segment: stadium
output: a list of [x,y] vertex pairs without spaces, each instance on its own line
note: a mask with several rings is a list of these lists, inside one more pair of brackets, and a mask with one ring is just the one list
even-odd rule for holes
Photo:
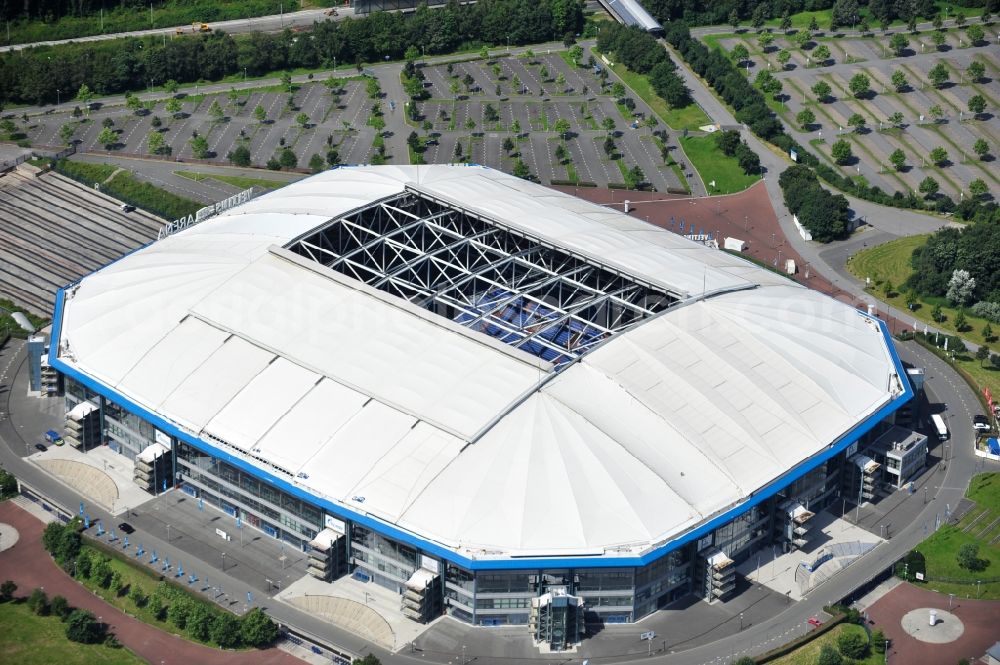
[[153,242],[58,292],[49,362],[64,375],[67,405],[96,440],[137,461],[135,478],[155,493],[173,486],[310,555],[312,575],[329,580],[348,575],[398,591],[404,613],[422,622],[444,613],[476,625],[526,624],[555,649],[578,638],[586,621],[633,622],[686,595],[714,601],[732,594],[735,563],[763,547],[798,548],[808,541],[808,518],[846,492],[846,458],[885,430],[912,393],[884,323],[727,252],[704,246],[619,212],[484,167],[435,165],[337,168],[285,187]]

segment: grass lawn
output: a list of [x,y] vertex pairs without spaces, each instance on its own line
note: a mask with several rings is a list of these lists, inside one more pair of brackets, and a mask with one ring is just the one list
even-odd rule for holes
[[[977,593],[976,580],[1000,578],[1000,543],[989,545],[990,541],[1000,536],[1000,524],[993,524],[1000,516],[1000,473],[977,474],[972,480],[966,496],[977,503],[955,526],[947,525],[939,529],[916,548],[925,556],[929,581],[926,587],[944,593],[952,593],[965,597],[975,597]],[[979,558],[987,562],[984,569],[975,572],[959,567],[956,556],[959,548],[966,543],[975,543],[979,545]],[[982,599],[1000,599],[1000,582],[982,583],[980,590]],[[946,578],[956,582],[944,582],[933,578]]]
[[291,183],[291,181],[284,181],[261,178],[255,178],[240,176],[234,176],[183,170],[174,172],[176,175],[197,181],[209,179],[215,180],[243,189],[248,189],[255,186],[265,189],[276,189]]
[[620,63],[615,63],[613,70],[632,91],[648,104],[655,114],[671,128],[676,130],[687,129],[696,129],[711,122],[699,105],[693,103],[681,108],[672,108],[660,97],[655,93],[647,77],[632,71]]
[[32,613],[24,603],[0,603],[0,624],[8,629],[0,631],[0,662],[22,665],[50,665],[54,663],[61,665],[138,665],[145,662],[123,647],[116,649],[100,645],[85,645],[69,641],[65,635],[65,625],[56,616],[41,617]]
[[[925,242],[929,235],[921,235],[902,238],[860,251],[849,258],[847,265],[852,274],[860,280],[871,279],[871,286],[866,290],[879,299],[901,310],[906,310],[906,297],[900,287],[912,273],[909,260],[914,249]],[[987,341],[981,333],[988,321],[974,316],[966,310],[966,329],[960,332],[955,329],[954,322],[958,310],[942,298],[919,298],[910,314],[911,317],[979,344],[996,345],[996,340]],[[979,367],[978,361],[973,361],[974,367],[969,371],[982,370],[977,373],[1000,386],[1000,371]],[[940,305],[945,321],[935,322],[930,314],[935,304]],[[1000,334],[1000,324],[991,324],[995,334]],[[893,287],[887,295],[884,287],[886,280]]]
[[[679,141],[680,145],[692,165],[697,169],[710,193],[732,193],[744,190],[759,180],[759,175],[754,174],[750,175],[744,174],[737,161],[734,157],[727,157],[718,148],[713,134],[704,136],[690,136]],[[715,188],[708,184],[715,180]]]
[[[828,30],[830,26],[831,9],[815,11],[806,11],[790,15],[792,27],[796,29],[804,29],[808,27],[812,18],[815,18],[821,30]],[[982,12],[982,7],[955,7],[953,3],[945,2],[938,0],[935,4],[942,13],[946,12],[948,8],[961,11],[967,19],[974,16],[979,16]],[[861,6],[859,12],[859,16],[861,20],[868,18],[871,30],[879,34],[879,21],[871,16],[867,7]],[[766,26],[776,28],[780,25],[782,18],[778,17],[765,22]],[[749,20],[741,21],[743,28],[749,27]],[[902,25],[906,21],[896,20],[891,25]],[[918,22],[922,23],[929,19],[920,18]],[[951,26],[950,18],[945,25]],[[844,29],[852,28],[846,25]]]
[[[829,645],[835,649],[837,637],[841,634],[847,632],[857,632],[867,637],[863,627],[852,624],[843,624],[836,627],[827,633],[803,646],[791,653],[769,662],[773,665],[814,665],[818,661],[819,653],[823,645]],[[880,654],[869,653],[868,657],[862,660],[850,661],[859,665],[882,665],[884,656]]]

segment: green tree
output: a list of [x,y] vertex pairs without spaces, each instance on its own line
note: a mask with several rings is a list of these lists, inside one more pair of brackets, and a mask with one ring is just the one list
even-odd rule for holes
[[871,647],[877,654],[884,654],[886,649],[886,637],[881,628],[876,628],[871,635]]
[[834,143],[831,148],[831,155],[838,165],[843,165],[848,163],[851,159],[853,155],[850,143],[842,139]]
[[810,18],[810,22],[808,28],[810,32],[817,32],[819,29],[819,25],[815,15]]
[[528,179],[530,176],[530,172],[526,164],[521,159],[517,159],[514,165],[512,172],[514,176],[524,179]]
[[211,639],[223,648],[232,648],[239,645],[241,637],[241,625],[239,620],[233,615],[228,612],[223,612],[216,615],[212,622],[211,631]]
[[904,123],[904,117],[902,112],[896,111],[890,115],[887,119],[890,125],[897,128],[901,127]]
[[97,143],[104,146],[106,150],[112,150],[118,142],[118,135],[114,130],[109,127],[104,127],[97,138]]
[[502,148],[505,153],[509,155],[514,148],[515,144],[510,137],[504,137],[502,144]]
[[330,167],[336,166],[340,162],[339,153],[337,149],[331,149],[327,151],[325,159],[327,163]]
[[556,78],[555,81],[557,88],[562,91],[565,91],[566,87],[566,81],[565,76],[561,73],[559,73]]
[[411,44],[405,51],[404,58],[407,63],[414,63],[420,56],[420,50],[416,46]]
[[559,118],[554,125],[554,129],[561,138],[566,139],[568,134],[570,130],[570,125],[569,121],[564,118]]
[[928,73],[928,77],[935,87],[940,87],[948,81],[950,77],[950,72],[946,65],[942,62],[938,62]]
[[150,154],[160,154],[165,144],[165,140],[162,134],[157,131],[151,131],[147,137],[147,147]]
[[208,114],[212,119],[213,122],[219,122],[223,119],[224,115],[224,111],[222,107],[219,103],[217,99],[214,99],[208,110]]
[[813,50],[812,57],[815,58],[816,62],[821,65],[826,63],[830,59],[831,55],[829,47],[825,44],[821,44]]
[[197,640],[206,641],[211,638],[211,630],[213,619],[212,613],[204,603],[198,602],[193,604],[186,618],[186,623],[187,629],[190,635]]
[[942,32],[936,31],[931,33],[931,40],[935,47],[935,49],[939,50],[946,43],[946,36]]
[[289,169],[297,167],[297,157],[290,147],[284,147],[281,151],[278,157],[278,160],[282,168]]
[[897,32],[890,38],[889,46],[896,56],[899,57],[903,55],[909,46],[909,39],[901,32]]
[[241,631],[243,644],[257,648],[262,648],[274,643],[280,637],[278,628],[268,615],[259,608],[254,608],[241,619]]
[[0,586],[0,603],[4,602],[8,602],[13,599],[17,586],[12,580],[5,580]]
[[994,332],[989,321],[984,326],[981,332],[983,337],[986,342],[990,343],[995,341],[996,337],[994,336]]
[[137,585],[130,585],[128,597],[138,609],[146,605],[147,599],[145,594],[143,591],[141,586]]
[[895,70],[891,76],[891,82],[896,91],[897,92],[901,92],[908,87],[908,81],[905,74],[902,70]]
[[980,198],[985,196],[989,191],[988,187],[985,181],[979,177],[969,183],[969,193],[974,198]]
[[43,530],[42,537],[43,548],[48,552],[54,556],[58,548],[64,528],[60,522],[49,522]]
[[193,156],[198,159],[206,159],[209,155],[209,145],[207,140],[203,135],[198,135],[189,140]]
[[231,87],[227,95],[228,100],[230,105],[235,106],[239,98],[240,94],[236,89]]
[[172,97],[166,102],[165,106],[165,110],[172,116],[176,118],[181,111],[182,107],[181,101],[175,97]]
[[786,8],[782,15],[779,27],[780,31],[786,32],[790,30],[792,26],[792,21],[787,8]]
[[902,149],[897,148],[890,154],[889,159],[890,162],[896,171],[902,171],[906,165],[906,156]]
[[89,611],[77,609],[70,613],[66,621],[66,637],[70,640],[74,642],[86,644],[94,644],[100,642],[103,638],[103,628],[97,621],[94,615]]
[[963,309],[959,309],[957,313],[954,322],[956,331],[961,332],[965,332],[967,324],[966,316]]
[[306,113],[302,112],[295,116],[296,123],[298,123],[302,128],[306,128],[309,124],[309,117]]
[[731,51],[731,56],[733,60],[738,66],[740,65],[749,58],[749,53],[745,45],[739,42]]
[[856,660],[864,659],[867,656],[869,649],[868,639],[863,632],[847,631],[842,631],[837,638],[837,648],[844,657]]
[[984,78],[986,69],[984,63],[978,60],[973,60],[968,66],[966,72],[971,82],[976,83]]
[[870,80],[868,76],[860,72],[851,77],[849,84],[849,88],[852,94],[856,97],[861,97],[867,95],[870,90]]
[[817,101],[822,102],[828,99],[832,91],[831,87],[826,81],[820,81],[812,86],[811,90],[816,97]]
[[159,596],[154,594],[149,599],[147,603],[147,608],[156,621],[162,620],[164,611],[163,602]]
[[866,125],[866,121],[864,117],[859,113],[854,113],[849,117],[847,122],[849,126],[853,127],[855,131],[859,133],[863,131]]
[[807,129],[817,120],[812,110],[805,108],[796,115],[796,120],[804,132],[809,130]]
[[948,153],[943,147],[939,146],[931,150],[928,155],[931,162],[939,166],[943,166],[948,160]]
[[980,361],[980,366],[985,368],[985,362],[989,359],[991,352],[990,347],[984,344],[979,346],[977,350],[975,355],[976,359]]
[[939,183],[932,176],[926,176],[920,183],[918,187],[919,191],[928,199],[933,198],[936,196],[939,190]]
[[787,67],[787,65],[791,58],[791,53],[787,50],[783,49],[777,53],[777,58],[783,69]]
[[985,97],[979,93],[969,98],[968,103],[969,111],[978,116],[986,111],[987,104]]
[[616,127],[616,123],[614,119],[610,116],[606,116],[602,121],[602,126],[609,135],[614,131]]
[[985,566],[979,556],[979,545],[973,542],[969,542],[962,545],[959,549],[956,556],[957,562],[960,567],[973,572],[983,569]]
[[179,85],[177,81],[173,79],[168,79],[164,84],[164,88],[171,96],[175,95],[178,91]]
[[128,110],[134,113],[138,113],[143,107],[141,100],[137,96],[127,92],[125,100],[125,105]]
[[292,93],[292,78],[290,72],[283,72],[280,76],[280,81],[281,85],[287,92]]
[[78,90],[76,97],[84,106],[89,116],[90,104],[93,98],[94,94],[86,83],[83,83]]
[[179,629],[183,630],[187,624],[188,618],[192,609],[193,603],[184,596],[179,596],[172,599],[167,611],[167,617],[170,622]]
[[267,117],[265,109],[259,104],[254,108],[253,115],[258,124],[263,124]]
[[251,153],[249,149],[245,144],[241,143],[227,154],[227,159],[236,166],[243,167],[249,167],[251,164]]
[[990,148],[988,142],[984,139],[981,138],[976,140],[973,146],[973,151],[976,153],[981,161],[989,155]]
[[842,665],[843,659],[839,652],[829,645],[825,643],[821,648],[817,662],[817,665]]
[[623,176],[625,181],[626,187],[629,189],[637,189],[645,180],[645,174],[637,164],[631,168],[626,170]]
[[940,323],[944,321],[944,316],[942,308],[939,304],[935,304],[932,309],[931,314],[932,318],[935,322]]
[[740,24],[740,19],[739,14],[736,8],[733,8],[729,14],[728,21],[735,32]]
[[112,574],[111,581],[109,589],[116,597],[121,595],[123,584],[123,577],[119,571],[115,570]]
[[758,35],[757,41],[759,45],[764,53],[766,53],[775,40],[774,34],[767,32],[763,32]]

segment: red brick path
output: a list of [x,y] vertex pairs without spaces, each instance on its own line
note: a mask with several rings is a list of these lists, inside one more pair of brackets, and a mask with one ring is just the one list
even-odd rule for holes
[[234,652],[214,649],[196,644],[129,617],[90,592],[62,571],[41,547],[42,522],[11,502],[0,503],[0,521],[11,524],[20,532],[20,539],[13,548],[0,553],[0,580],[12,579],[18,586],[17,595],[26,597],[35,587],[43,587],[48,596],[63,595],[71,606],[88,610],[101,618],[122,643],[142,658],[153,664],[174,664],[193,665],[203,663],[218,665],[301,665],[302,661],[278,649]]
[[968,658],[970,662],[978,662],[988,648],[1000,639],[1000,601],[980,601],[955,598],[953,607],[950,611],[963,621],[965,631],[959,639],[949,644],[929,644],[908,636],[899,622],[908,611],[920,608],[932,608],[948,610],[949,604],[948,596],[939,594],[904,583],[898,586],[870,607],[868,612],[876,627],[882,629],[891,642],[889,662],[910,665],[951,665],[963,658]]

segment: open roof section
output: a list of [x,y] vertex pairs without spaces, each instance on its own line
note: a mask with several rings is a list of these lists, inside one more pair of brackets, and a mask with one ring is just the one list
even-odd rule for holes
[[401,193],[356,209],[289,243],[291,251],[359,281],[408,301],[559,366],[580,357],[603,341],[660,312],[682,297],[488,218],[440,200],[407,186]]

